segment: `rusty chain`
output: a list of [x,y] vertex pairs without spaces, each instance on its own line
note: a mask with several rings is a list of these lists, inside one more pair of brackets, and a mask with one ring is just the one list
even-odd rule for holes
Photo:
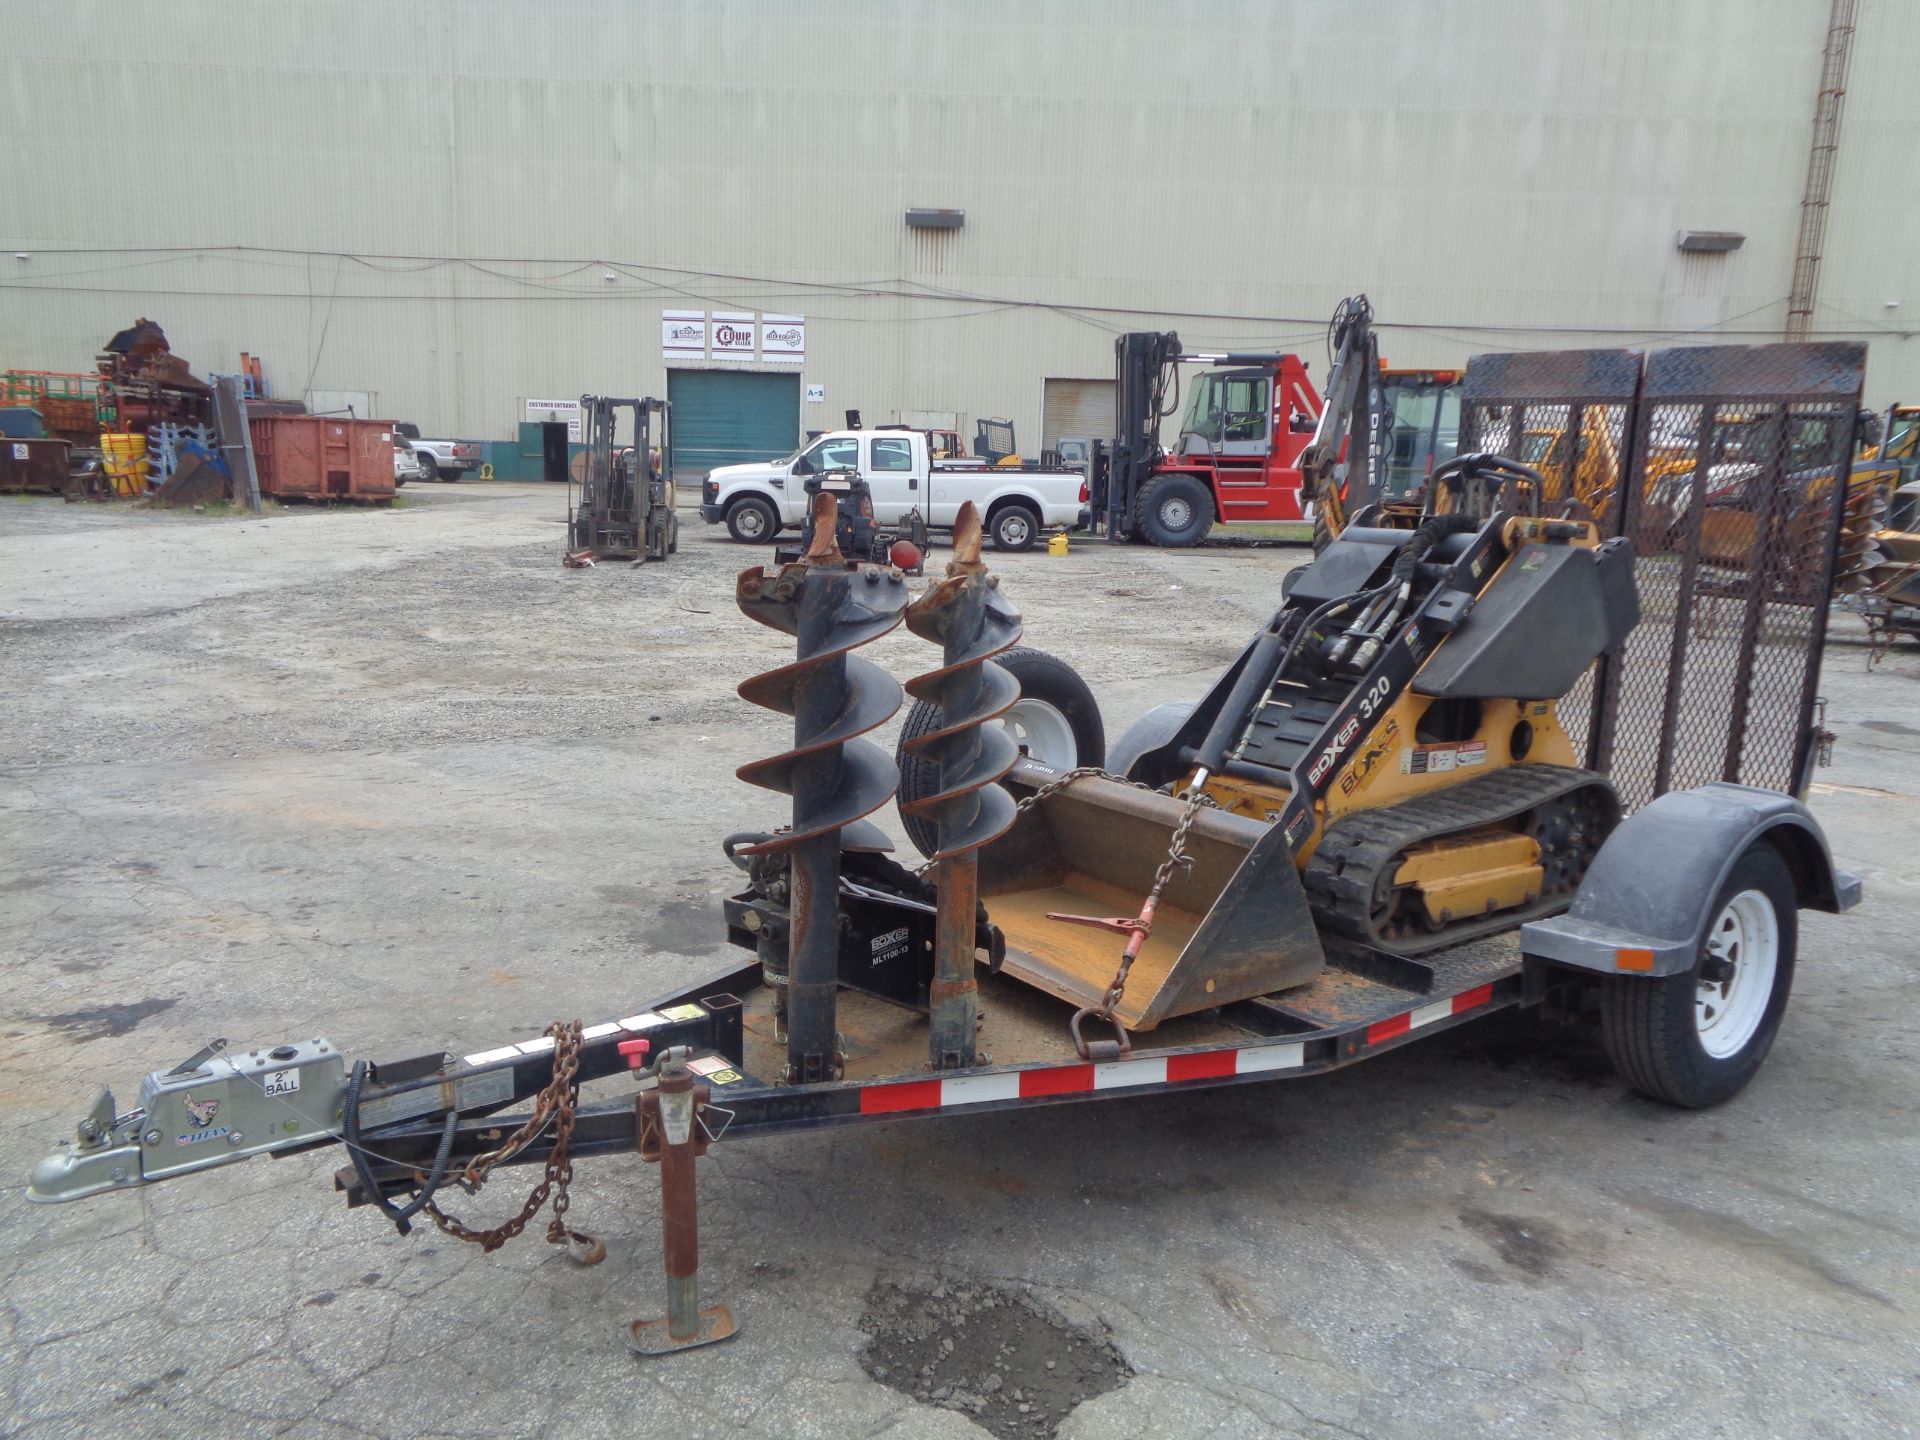
[[[1097,766],[1084,766],[1065,772],[1017,802],[1014,814],[1015,819],[1070,783],[1081,778],[1099,778],[1152,793],[1159,793],[1155,788],[1113,773]],[[922,877],[935,868],[937,861],[927,860],[913,870],[915,877]]]
[[520,1153],[552,1120],[555,1134],[541,1181],[532,1188],[518,1214],[490,1229],[474,1229],[430,1201],[424,1208],[439,1229],[453,1238],[478,1245],[488,1254],[520,1235],[552,1195],[553,1214],[546,1235],[549,1243],[563,1245],[571,1241],[583,1247],[576,1257],[582,1264],[596,1264],[605,1257],[605,1244],[587,1232],[571,1229],[566,1223],[573,1172],[571,1149],[579,1091],[578,1069],[583,1039],[581,1021],[550,1023],[545,1033],[554,1041],[552,1081],[536,1098],[533,1113],[523,1125],[500,1146],[473,1159],[459,1177],[470,1193],[478,1193],[494,1167]]
[[[1173,831],[1167,856],[1157,868],[1152,886],[1142,908],[1142,915],[1152,914],[1176,870],[1188,866],[1191,861],[1185,850],[1187,837],[1201,809],[1211,807],[1216,804],[1201,786],[1195,785],[1185,792],[1186,807]],[[1098,1017],[1119,1028],[1119,1022],[1113,1012],[1122,999],[1130,970],[1139,952],[1130,947],[1123,949],[1116,972],[1096,1012]]]

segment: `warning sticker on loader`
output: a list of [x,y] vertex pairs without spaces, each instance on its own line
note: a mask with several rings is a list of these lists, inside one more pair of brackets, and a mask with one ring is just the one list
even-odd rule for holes
[[1464,744],[1416,747],[1401,754],[1401,774],[1432,774],[1485,765],[1487,756],[1486,742],[1469,742]]

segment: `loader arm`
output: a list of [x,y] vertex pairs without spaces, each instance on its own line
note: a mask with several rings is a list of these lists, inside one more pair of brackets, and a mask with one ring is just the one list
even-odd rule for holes
[[[1364,294],[1342,301],[1330,324],[1331,363],[1322,409],[1311,438],[1299,459],[1303,492],[1314,504],[1316,552],[1346,529],[1349,506],[1379,502],[1384,492],[1383,435],[1386,423],[1377,338],[1374,333],[1372,307]],[[1352,484],[1356,468],[1363,481],[1357,495]]]

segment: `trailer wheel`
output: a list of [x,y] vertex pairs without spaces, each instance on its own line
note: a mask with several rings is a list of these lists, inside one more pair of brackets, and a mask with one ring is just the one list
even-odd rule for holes
[[1790,871],[1775,848],[1762,841],[1744,853],[1721,890],[1692,969],[1656,980],[1613,975],[1601,983],[1602,1034],[1611,1062],[1631,1087],[1645,1095],[1685,1108],[1704,1108],[1732,1098],[1753,1078],[1771,1047],[1788,1003],[1797,951],[1797,891]]
[[[1018,646],[991,658],[1020,680],[1021,696],[999,723],[1005,726],[1025,754],[1062,772],[1080,767],[1105,765],[1105,731],[1096,700],[1088,686],[1070,665],[1036,648]],[[922,816],[905,814],[905,806],[939,790],[938,765],[905,751],[905,743],[940,728],[940,712],[931,702],[917,700],[909,710],[895,754],[901,777],[896,801],[909,838],[922,855],[931,856],[937,847],[937,828]]]
[[1198,544],[1209,531],[1216,516],[1212,493],[1199,480],[1189,475],[1163,475],[1145,486],[1138,496],[1136,520],[1137,528],[1152,545],[1169,548],[1182,548]]
[[771,504],[760,497],[748,496],[735,501],[726,512],[725,522],[730,535],[737,542],[751,544],[764,543],[772,539],[779,529],[778,518]]

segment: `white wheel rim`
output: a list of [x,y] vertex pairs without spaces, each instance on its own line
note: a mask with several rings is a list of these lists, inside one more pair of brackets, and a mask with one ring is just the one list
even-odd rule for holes
[[753,539],[759,538],[765,529],[764,516],[758,508],[751,506],[746,506],[737,514],[737,528],[746,536]]
[[1031,534],[1030,525],[1023,512],[1014,512],[1001,521],[1001,533],[1004,540],[1010,545],[1016,546],[1025,543]]
[[1170,497],[1161,504],[1160,512],[1162,523],[1167,529],[1177,531],[1185,528],[1192,522],[1193,512],[1192,505],[1181,497]]
[[1079,763],[1077,743],[1071,726],[1063,712],[1048,702],[1022,697],[1006,714],[1003,720],[1004,727],[1024,753],[1034,760],[1063,772],[1077,767]]
[[1718,1059],[1730,1058],[1745,1048],[1759,1029],[1773,992],[1779,953],[1779,925],[1771,900],[1760,890],[1746,890],[1731,898],[1710,927],[1706,941],[1709,960],[1728,968],[1724,979],[1714,981],[1702,976],[1697,989],[1695,1016],[1700,1041],[1707,1054]]

